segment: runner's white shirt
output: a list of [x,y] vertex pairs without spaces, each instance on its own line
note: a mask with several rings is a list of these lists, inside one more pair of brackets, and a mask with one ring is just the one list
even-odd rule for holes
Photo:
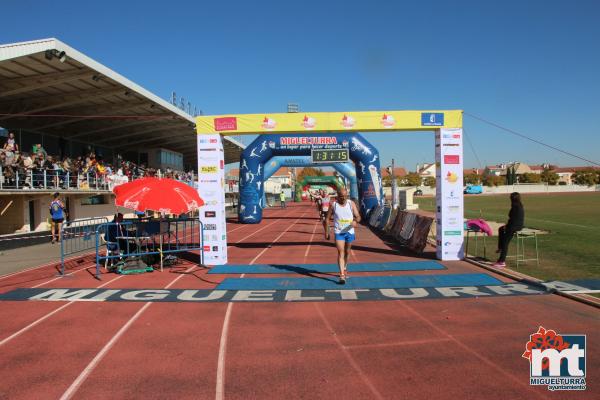
[[323,212],[328,212],[331,200],[331,199],[329,195],[324,195],[326,196],[321,197],[321,207]]
[[346,199],[346,204],[343,206],[336,202],[333,205],[334,233],[338,234],[347,232],[352,234],[356,233],[352,224],[354,218],[351,201]]

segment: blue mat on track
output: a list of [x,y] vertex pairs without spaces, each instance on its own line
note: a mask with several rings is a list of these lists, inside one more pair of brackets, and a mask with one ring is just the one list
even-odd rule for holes
[[350,276],[345,285],[337,284],[338,278],[334,277],[277,278],[227,278],[215,288],[219,290],[283,290],[306,289],[366,289],[442,287],[465,286],[500,285],[504,282],[484,273],[467,274],[421,275],[395,276]]
[[[268,264],[242,265],[222,265],[213,267],[208,274],[274,274],[297,273],[301,274],[312,273],[340,273],[337,264]],[[416,261],[412,262],[395,262],[373,263],[356,263],[347,265],[349,272],[376,272],[399,271],[441,270],[447,269],[443,265],[435,261]]]

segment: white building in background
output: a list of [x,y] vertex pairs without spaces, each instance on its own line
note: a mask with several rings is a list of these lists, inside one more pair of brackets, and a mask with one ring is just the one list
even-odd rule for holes
[[292,183],[292,176],[291,169],[287,167],[282,167],[265,182],[265,193],[278,193],[282,191],[283,186],[291,187]]
[[436,176],[436,164],[434,163],[426,163],[422,165],[418,164],[417,165],[416,171],[422,179],[423,180],[429,177],[431,177],[435,178]]

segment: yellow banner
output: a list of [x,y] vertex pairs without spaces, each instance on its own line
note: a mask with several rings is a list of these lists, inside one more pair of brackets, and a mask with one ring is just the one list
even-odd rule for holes
[[414,130],[431,130],[445,128],[462,128],[462,110],[428,110],[426,111],[384,111],[350,112],[285,113],[265,114],[252,114],[205,116],[196,117],[197,134],[212,134],[217,133],[225,135],[301,132],[343,132],[352,131],[365,132]]

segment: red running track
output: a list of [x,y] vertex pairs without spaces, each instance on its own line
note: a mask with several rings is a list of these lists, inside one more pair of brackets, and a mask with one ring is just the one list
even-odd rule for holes
[[[600,398],[600,316],[597,310],[557,295],[386,301],[283,303],[201,303],[81,302],[0,302],[0,399],[166,399],[287,399],[306,398],[383,399],[535,399],[540,398],[577,399]],[[282,209],[267,210],[261,225],[229,225],[229,263],[334,263],[336,254],[332,243],[326,243],[314,207],[305,203]],[[539,325],[564,333],[587,333],[587,390],[583,392],[549,392],[544,386],[530,387],[528,362],[521,357],[526,342]],[[104,275],[102,281],[93,280],[91,258],[69,264],[73,278],[54,279],[55,265],[0,278],[0,293],[19,287],[138,288],[208,289],[224,279],[192,264],[183,265],[189,273],[159,272],[133,276]],[[359,227],[351,262],[404,261],[418,258],[390,247],[365,227]],[[447,262],[448,270],[421,273],[485,272],[464,262]],[[423,256],[433,258],[432,248]]]

